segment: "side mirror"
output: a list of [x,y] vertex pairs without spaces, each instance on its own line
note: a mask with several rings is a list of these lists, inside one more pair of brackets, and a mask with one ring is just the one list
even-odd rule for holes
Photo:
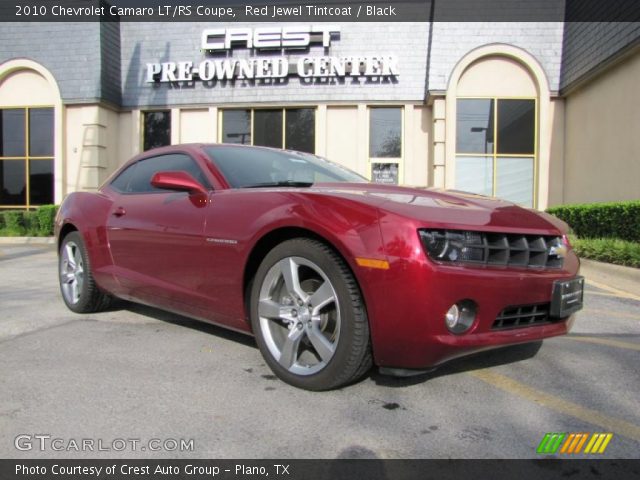
[[191,193],[199,193],[206,194],[207,190],[195,179],[188,173],[184,171],[165,171],[154,174],[151,180],[151,185],[157,188],[181,191],[185,191]]

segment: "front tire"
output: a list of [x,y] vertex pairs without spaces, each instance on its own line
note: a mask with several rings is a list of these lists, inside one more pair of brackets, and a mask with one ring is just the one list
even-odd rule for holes
[[372,362],[369,341],[369,328],[363,300],[354,277],[342,259],[325,244],[312,239],[300,238],[283,242],[277,246],[265,257],[256,274],[251,291],[250,304],[251,324],[259,347],[264,358],[276,375],[289,384],[308,390],[328,390],[355,381],[370,369]]
[[113,298],[99,290],[92,276],[91,266],[82,237],[79,232],[75,231],[65,236],[61,244],[59,255],[59,280],[62,297],[68,308],[77,313],[90,313],[107,309]]

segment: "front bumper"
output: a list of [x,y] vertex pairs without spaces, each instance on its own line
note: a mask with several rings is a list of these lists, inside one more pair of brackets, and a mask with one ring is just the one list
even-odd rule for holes
[[[396,258],[391,261],[389,270],[368,273],[365,292],[371,329],[375,363],[381,367],[416,369],[426,369],[443,363],[454,358],[497,347],[531,342],[568,333],[573,323],[573,316],[538,325],[503,329],[494,328],[495,319],[507,307],[544,304],[550,303],[555,280],[575,278],[579,269],[579,261],[571,250],[566,258],[562,270],[540,270],[529,268],[436,265],[420,252],[409,258]],[[465,334],[452,334],[446,327],[444,321],[446,311],[455,303],[465,299],[472,299],[478,307],[475,323]]]

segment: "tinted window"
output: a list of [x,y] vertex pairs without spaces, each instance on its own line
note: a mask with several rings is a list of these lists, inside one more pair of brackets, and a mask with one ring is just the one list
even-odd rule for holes
[[6,110],[0,110],[0,156],[5,157],[21,157],[26,155],[25,148],[25,109],[8,109]]
[[54,108],[13,108],[11,109],[0,109],[0,205],[27,207],[54,203]]
[[533,154],[535,147],[535,100],[508,99],[498,99],[497,133],[498,143],[497,154]]
[[[148,158],[140,161],[136,163],[136,167],[132,172],[128,185],[125,191],[133,193],[162,192],[166,190],[156,188],[151,185],[151,179],[155,173],[163,171],[183,171],[188,173],[208,189],[210,186],[203,173],[192,158],[184,154],[169,154],[160,156]],[[121,180],[119,176],[116,180]]]
[[378,107],[370,109],[370,157],[375,158],[400,158],[402,146],[401,136],[402,122],[401,117],[403,111],[399,108]]
[[251,144],[251,110],[223,110],[223,119],[222,142],[224,143],[241,144]]
[[127,192],[129,183],[138,164],[139,163],[135,163],[128,167],[117,176],[111,183],[112,188],[118,191],[123,192]]
[[493,154],[494,148],[494,102],[490,99],[461,99],[457,101],[456,149],[458,153]]
[[286,122],[286,143],[285,148],[288,149],[311,153],[315,152],[315,109],[304,108],[306,109],[289,109],[285,110]]
[[54,145],[53,138],[54,127],[53,108],[38,108],[36,109],[29,109],[29,150],[30,156],[38,157],[53,156]]
[[144,151],[158,147],[166,146],[171,144],[171,111],[153,111],[151,112],[144,112],[144,131],[143,135]]
[[225,146],[214,146],[205,148],[205,150],[233,188],[238,188],[272,184],[278,182],[304,182],[308,183],[323,182],[366,182],[362,177],[347,169],[315,155],[258,148]]
[[399,108],[378,107],[369,109],[369,156],[372,158],[400,158],[402,155],[402,109]]
[[26,205],[26,162],[17,160],[0,160],[0,205]]
[[29,182],[30,205],[40,205],[52,203],[54,196],[54,160],[37,159],[29,161]]
[[254,110],[254,145],[281,148],[283,139],[282,118],[282,110]]

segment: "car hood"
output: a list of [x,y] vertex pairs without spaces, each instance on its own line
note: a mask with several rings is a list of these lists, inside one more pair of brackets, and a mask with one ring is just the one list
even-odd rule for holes
[[524,208],[503,200],[464,192],[429,188],[418,188],[371,184],[367,183],[334,183],[332,184],[317,184],[306,191],[315,193],[346,198],[378,207],[383,217],[387,214],[400,216],[415,220],[426,227],[441,228],[476,228],[487,231],[513,232],[543,234],[553,234],[564,233],[568,227],[564,222],[548,214],[531,209]]

